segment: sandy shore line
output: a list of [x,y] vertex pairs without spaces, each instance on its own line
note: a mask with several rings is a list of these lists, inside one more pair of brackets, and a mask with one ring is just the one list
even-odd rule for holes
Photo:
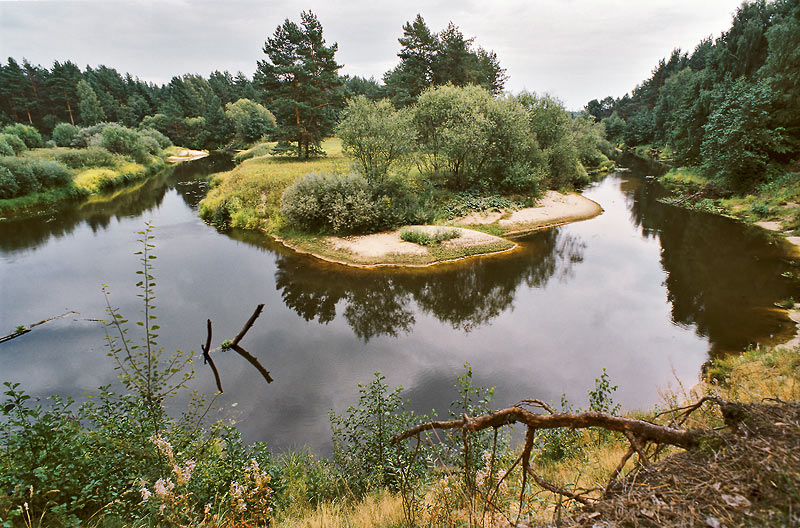
[[[767,230],[779,233],[784,234],[783,228],[780,222],[772,221],[763,221],[753,224]],[[800,250],[800,236],[785,236],[784,239],[789,243],[795,246],[795,250]]]
[[209,156],[209,153],[204,151],[186,149],[178,151],[177,155],[169,156],[167,159],[168,162],[173,163],[179,163],[187,161],[191,161],[203,158]]
[[510,236],[523,234],[542,229],[577,221],[589,219],[599,215],[603,212],[602,207],[595,202],[576,193],[563,194],[555,191],[547,191],[535,207],[531,207],[511,212],[474,213],[453,221],[454,225],[472,226],[481,225],[495,225],[502,229],[503,235]]
[[[279,237],[274,238],[297,252],[311,255],[324,261],[364,268],[387,266],[412,267],[425,267],[447,262],[452,262],[476,256],[496,255],[513,251],[518,245],[504,237],[518,235],[571,222],[592,218],[603,212],[602,207],[595,202],[577,194],[562,194],[549,190],[536,206],[514,211],[502,211],[487,213],[476,213],[450,222],[448,226],[431,225],[419,226],[407,226],[396,230],[360,236],[339,237],[333,236],[286,240]],[[457,229],[461,236],[433,246],[424,246],[402,240],[400,234],[403,229],[419,230],[431,234],[443,229]],[[492,225],[501,236],[492,235],[481,231]]]

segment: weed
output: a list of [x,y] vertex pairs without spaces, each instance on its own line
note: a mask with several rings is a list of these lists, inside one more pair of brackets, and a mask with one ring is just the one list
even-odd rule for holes
[[438,229],[431,233],[420,229],[404,228],[400,233],[401,240],[414,243],[425,246],[434,245],[438,245],[445,241],[461,237],[461,232],[456,229]]

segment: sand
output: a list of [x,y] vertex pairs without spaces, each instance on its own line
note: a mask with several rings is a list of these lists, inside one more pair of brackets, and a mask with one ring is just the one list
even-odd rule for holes
[[192,161],[206,157],[210,154],[207,152],[195,150],[186,149],[184,150],[180,150],[177,155],[167,157],[167,161],[171,163],[178,163],[188,161]]
[[[401,229],[392,231],[368,235],[345,237],[326,237],[326,243],[335,249],[347,251],[361,258],[371,259],[392,255],[421,256],[428,255],[428,249],[415,243],[403,241],[400,236]],[[487,245],[504,240],[495,236],[465,228],[456,228],[437,226],[409,226],[402,229],[414,229],[427,232],[431,234],[442,229],[457,229],[462,236],[441,243],[442,248],[466,248]]]
[[495,224],[504,229],[505,234],[516,234],[570,222],[591,218],[598,215],[603,211],[601,206],[589,199],[575,193],[563,194],[553,191],[548,191],[539,201],[537,206],[510,212],[473,213],[469,215],[455,220],[457,225],[484,225]]

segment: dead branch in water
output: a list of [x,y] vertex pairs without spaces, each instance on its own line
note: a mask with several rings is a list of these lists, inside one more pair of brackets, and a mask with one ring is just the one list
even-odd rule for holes
[[70,315],[81,315],[77,312],[72,310],[62,314],[45,319],[27,326],[23,326],[16,331],[10,334],[0,337],[0,343],[10,340],[25,334],[31,331],[35,327],[46,323],[54,320],[66,317]]
[[[231,348],[253,365],[267,382],[271,383],[273,380],[269,372],[261,364],[256,357],[239,345],[239,342],[243,339],[263,310],[264,304],[259,304],[243,327],[233,340],[229,344],[224,346],[224,348]],[[200,346],[203,352],[204,363],[208,364],[212,370],[219,393],[223,392],[220,376],[216,366],[211,356],[211,352],[215,352],[222,349],[222,347],[212,350],[210,349],[212,336],[212,323],[210,319],[207,320],[207,334],[206,343]]]

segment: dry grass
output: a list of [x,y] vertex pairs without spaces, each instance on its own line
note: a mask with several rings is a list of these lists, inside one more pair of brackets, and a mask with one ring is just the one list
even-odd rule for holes
[[369,527],[382,528],[389,528],[401,525],[403,514],[400,497],[386,492],[383,492],[368,496],[363,500],[354,504],[337,503],[337,502],[321,504],[315,509],[302,514],[285,518],[277,518],[275,528],[365,528]]

